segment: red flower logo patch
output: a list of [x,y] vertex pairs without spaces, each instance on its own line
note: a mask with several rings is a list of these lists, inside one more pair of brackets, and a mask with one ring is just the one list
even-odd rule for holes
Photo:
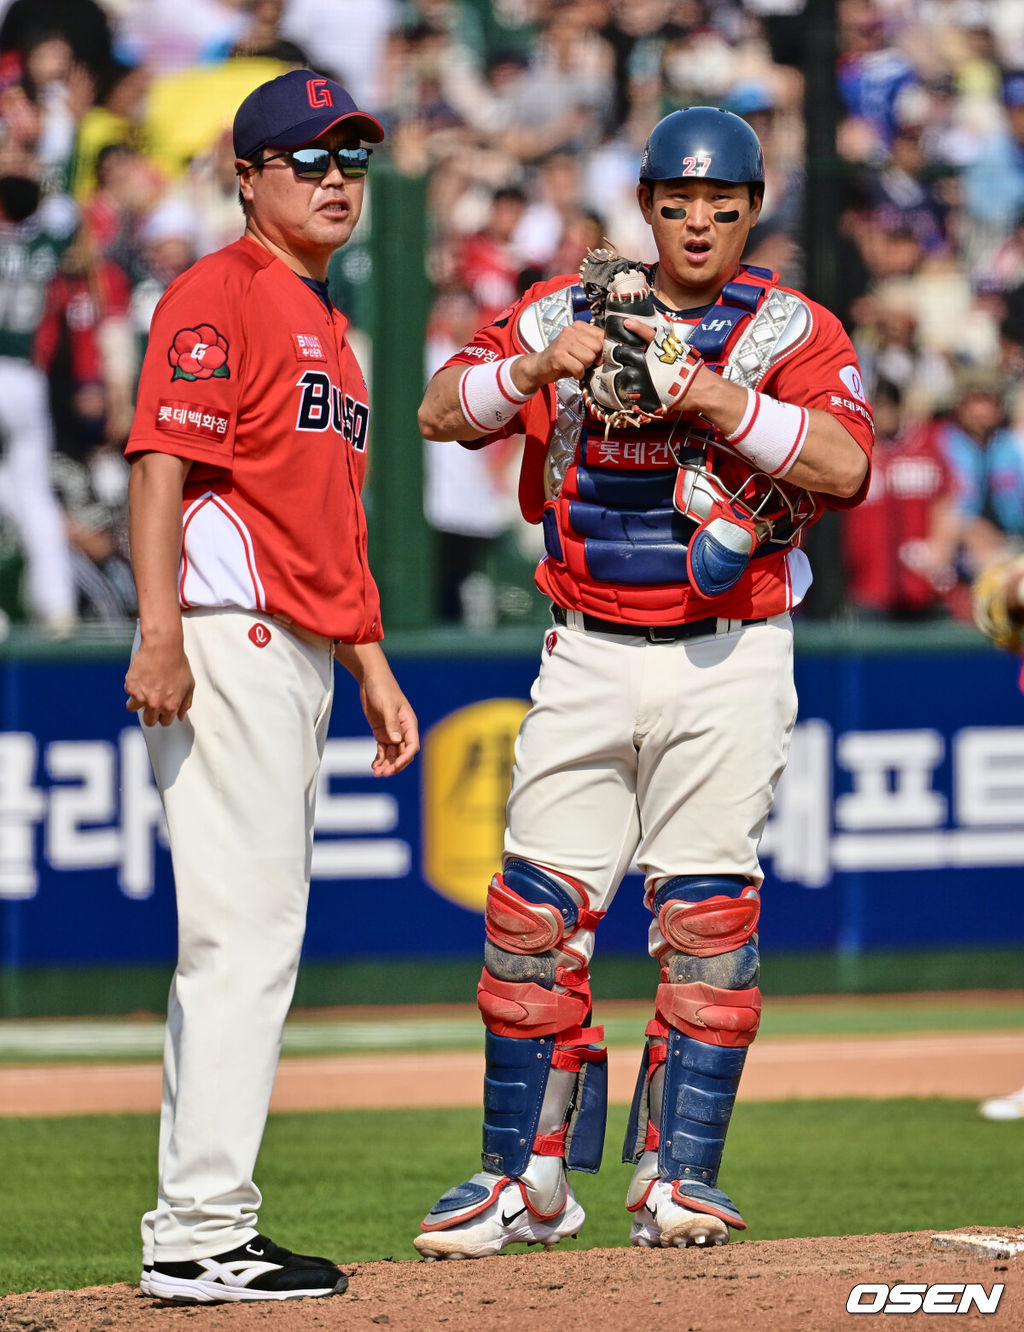
[[174,370],[172,380],[185,379],[190,381],[231,377],[228,365],[228,342],[214,326],[204,323],[194,328],[182,329],[175,336],[168,354],[168,359]]

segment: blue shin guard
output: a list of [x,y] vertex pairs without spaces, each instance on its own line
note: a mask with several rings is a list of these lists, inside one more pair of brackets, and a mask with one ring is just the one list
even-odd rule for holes
[[734,1202],[716,1186],[726,1137],[746,1055],[746,1049],[707,1045],[670,1028],[662,1081],[660,1068],[650,1075],[651,1041],[647,1045],[637,1081],[623,1148],[623,1161],[632,1165],[657,1148],[657,1177],[674,1183],[673,1199],[690,1210],[712,1214],[738,1230],[746,1225]]
[[[483,1169],[517,1178],[522,1175],[533,1152],[556,1044],[554,1038],[506,1038],[488,1032],[485,1039],[485,1061],[483,1145]],[[607,1103],[607,1067],[604,1050],[584,1046],[575,1052],[580,1056],[580,1067],[565,1111],[569,1126],[565,1141],[565,1163],[568,1168],[594,1173],[599,1168],[605,1130]]]
[[727,1132],[747,1052],[746,1048],[733,1048],[705,1044],[677,1031],[669,1032],[660,1118],[659,1173],[662,1177],[694,1182],[711,1187],[716,1185]]
[[555,1042],[553,1037],[521,1038],[502,1037],[487,1031],[485,1039],[485,1057],[483,1151],[483,1169],[515,1178],[523,1174],[532,1151],[549,1075]]

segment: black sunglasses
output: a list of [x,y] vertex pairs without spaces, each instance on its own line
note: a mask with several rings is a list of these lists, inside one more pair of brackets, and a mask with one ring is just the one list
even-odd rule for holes
[[332,160],[344,178],[360,178],[367,175],[372,148],[363,147],[353,148],[305,147],[282,152],[262,159],[263,164],[280,159],[287,160],[298,178],[308,180],[321,180],[330,172]]

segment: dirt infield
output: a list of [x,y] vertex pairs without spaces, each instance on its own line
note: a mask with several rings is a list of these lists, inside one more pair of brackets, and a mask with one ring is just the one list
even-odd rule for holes
[[[741,1090],[744,1100],[878,1096],[990,1096],[1005,1092],[1024,1079],[1024,1032],[974,1033],[938,1035],[824,1038],[767,1038],[751,1047]],[[477,1105],[482,1089],[482,1056],[477,1052],[449,1052],[424,1054],[354,1055],[285,1058],[281,1061],[272,1104],[275,1111],[394,1107],[452,1107]],[[159,1110],[161,1075],[158,1064],[75,1063],[0,1067],[0,1114],[35,1116],[90,1113],[147,1112]],[[613,1048],[609,1054],[609,1097],[613,1103],[629,1103],[634,1088],[637,1052]]]
[[[175,1308],[147,1300],[128,1284],[70,1292],[34,1292],[0,1298],[0,1332],[135,1332],[187,1332],[318,1332],[335,1328],[353,1332],[506,1332],[572,1326],[595,1332],[826,1332],[851,1325],[846,1301],[857,1283],[892,1286],[902,1283],[976,1283],[990,1301],[999,1282],[1005,1287],[994,1315],[972,1306],[954,1324],[1024,1329],[1024,1254],[1002,1257],[990,1251],[936,1245],[930,1232],[744,1242],[709,1251],[598,1250],[517,1254],[463,1263],[371,1262],[346,1268],[351,1283],[345,1296],[288,1303]],[[983,1096],[1001,1093],[1020,1081],[1024,1067],[1024,1033],[972,1033],[946,1035],[765,1039],[751,1048],[742,1093],[746,1100],[864,1096]],[[283,1059],[273,1101],[278,1111],[392,1105],[477,1105],[483,1072],[479,1053],[412,1054]],[[0,1068],[0,1113],[30,1115],[155,1110],[159,1104],[160,1072],[156,1064]],[[610,1096],[615,1103],[629,1100],[635,1075],[636,1052],[610,1051]],[[964,1234],[995,1234],[1024,1247],[1024,1234],[968,1227]],[[1005,1128],[1024,1149],[1024,1124]]]
[[1024,1327],[1024,1269],[1019,1258],[980,1257],[961,1249],[937,1248],[930,1233],[919,1233],[738,1243],[714,1250],[602,1250],[520,1254],[464,1263],[368,1263],[349,1268],[349,1293],[330,1299],[248,1306],[170,1307],[141,1297],[135,1287],[122,1285],[71,1292],[37,1292],[0,1299],[1,1332],[102,1332],[263,1332],[323,1332],[330,1329],[364,1332],[508,1332],[572,1327],[594,1332],[827,1332],[849,1326],[854,1316],[845,1309],[856,1284],[977,1283],[986,1297],[994,1299],[996,1282],[1005,1285],[994,1315],[972,1310],[958,1317],[955,1326]]

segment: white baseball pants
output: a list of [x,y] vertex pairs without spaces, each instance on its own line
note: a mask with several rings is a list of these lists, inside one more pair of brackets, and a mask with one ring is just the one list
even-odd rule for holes
[[183,722],[143,728],[167,818],[178,909],[178,961],[169,996],[159,1152],[159,1201],[142,1222],[144,1261],[185,1261],[228,1251],[255,1236],[261,1196],[252,1178],[265,1124],[304,934],[312,851],[315,796],[333,697],[333,653],[305,643],[269,618],[241,611],[188,612],[184,617],[185,647],[196,681],[193,705]]
[[37,367],[10,357],[0,357],[0,508],[17,529],[25,552],[26,598],[30,612],[41,623],[68,621],[75,613],[76,597],[70,552],[63,515],[50,478],[52,430],[46,378]]
[[[566,873],[584,884],[594,910],[607,910],[622,878],[635,860],[648,885],[679,874],[740,874],[757,884],[763,879],[756,851],[788,753],[798,705],[793,678],[791,618],[785,613],[767,622],[697,639],[654,644],[641,637],[610,635],[560,626],[549,631],[529,711],[519,729],[504,852]],[[592,956],[593,932],[579,931],[572,946]],[[649,941],[652,957],[663,936],[652,922]]]

